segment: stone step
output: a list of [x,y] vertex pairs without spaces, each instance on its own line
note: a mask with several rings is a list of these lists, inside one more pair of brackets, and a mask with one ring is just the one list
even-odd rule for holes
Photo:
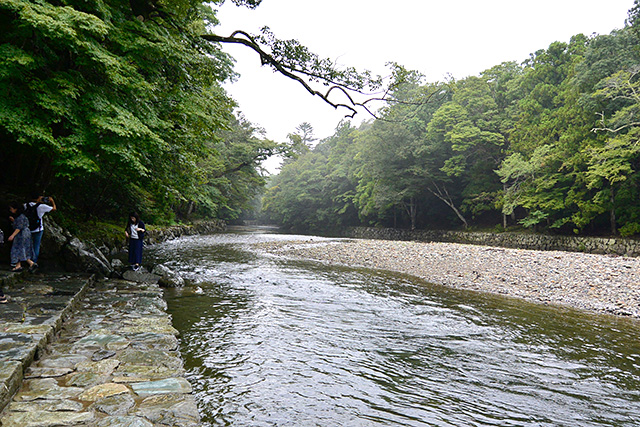
[[25,371],[36,358],[40,356],[46,346],[60,329],[65,319],[70,316],[74,306],[83,295],[93,278],[86,275],[43,275],[23,273],[17,274],[4,272],[0,277],[2,289],[9,295],[9,303],[0,305],[0,410],[6,406],[22,382]]
[[[138,283],[120,280],[92,281],[78,299],[75,312],[62,323],[56,339],[37,352],[39,357],[24,370],[23,379],[19,373],[7,374],[7,384],[17,381],[19,388],[0,416],[0,426],[39,426],[89,425],[96,426],[161,426],[194,427],[201,424],[191,387],[186,378],[178,346],[177,331],[172,327],[160,287],[154,283]],[[58,297],[70,291],[55,283],[53,292],[43,283],[34,282],[28,285],[33,292],[37,289],[44,293],[38,305],[43,312],[58,307]],[[16,284],[7,289],[15,302],[17,291]],[[12,371],[11,359],[7,359],[6,373]],[[14,370],[21,371],[17,365]]]

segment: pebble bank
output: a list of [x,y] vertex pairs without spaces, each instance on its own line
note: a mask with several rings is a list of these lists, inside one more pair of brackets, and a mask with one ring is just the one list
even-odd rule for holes
[[566,306],[581,309],[624,316],[640,317],[640,259],[620,256],[553,251],[544,251],[502,248],[454,243],[352,239],[316,240],[309,239],[295,242],[269,242],[256,245],[257,249],[268,253],[290,257],[315,260],[333,264],[365,267],[409,274],[434,284],[439,284],[456,288],[487,292],[525,299],[533,302]]

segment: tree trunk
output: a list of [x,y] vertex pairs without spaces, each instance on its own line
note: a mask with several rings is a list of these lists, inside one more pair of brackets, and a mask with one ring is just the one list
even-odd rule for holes
[[465,229],[469,227],[468,223],[462,214],[455,205],[452,200],[449,194],[444,185],[440,189],[433,181],[432,184],[435,189],[434,191],[431,187],[427,187],[428,191],[430,192],[439,199],[443,201],[445,204],[451,208],[464,225]]
[[195,209],[195,202],[193,201],[189,201],[188,203],[186,217],[188,218]]
[[403,205],[410,219],[411,228],[412,232],[416,228],[417,206],[414,195],[410,199],[408,206],[407,204],[403,202]]
[[[507,215],[503,210],[502,214],[503,220],[503,227],[506,231],[508,224],[508,220]],[[506,184],[503,184],[503,189],[506,194]]]
[[412,196],[410,199],[410,213],[411,229],[412,231],[416,229],[417,206],[415,199],[416,198]]
[[615,199],[614,190],[612,186],[610,194],[610,202],[611,206],[610,211],[610,221],[611,231],[612,235],[617,235],[616,217],[615,212]]

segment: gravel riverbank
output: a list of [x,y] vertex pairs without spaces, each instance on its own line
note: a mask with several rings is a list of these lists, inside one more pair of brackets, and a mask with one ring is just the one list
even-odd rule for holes
[[339,239],[333,240],[310,240],[261,243],[257,245],[258,249],[275,255],[314,260],[338,265],[357,266],[393,271],[413,275],[431,283],[459,288],[500,294],[546,304],[555,304],[593,311],[640,318],[640,258],[551,251],[522,250],[450,243]]

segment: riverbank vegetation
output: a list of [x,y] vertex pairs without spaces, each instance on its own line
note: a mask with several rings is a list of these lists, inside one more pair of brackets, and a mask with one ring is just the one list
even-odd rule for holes
[[197,210],[201,215],[233,218],[250,201],[264,183],[258,169],[259,162],[273,152],[275,144],[258,136],[251,125],[234,111],[234,102],[222,89],[221,82],[233,76],[232,59],[216,45],[201,38],[207,27],[216,23],[212,10],[189,0],[163,3],[161,8],[155,2],[77,1],[47,2],[9,0],[0,4],[0,137],[3,151],[0,175],[2,186],[23,197],[36,189],[55,195],[62,215],[74,221],[102,218],[123,219],[131,209],[140,210],[149,222],[166,223]]
[[[342,90],[359,90],[381,84],[376,77],[350,69],[336,70],[331,61],[321,59],[294,40],[280,40],[266,28],[258,36],[239,31],[227,37],[215,35],[216,10],[225,0],[128,1],[100,0],[90,2],[75,0],[48,1],[6,0],[0,3],[0,141],[2,148],[0,187],[5,198],[25,199],[35,190],[56,196],[61,221],[71,223],[102,220],[122,221],[133,208],[152,224],[169,224],[194,217],[234,220],[251,207],[266,183],[260,162],[287,147],[270,140],[237,110],[235,102],[224,90],[221,83],[234,79],[233,60],[221,47],[226,43],[241,43],[255,51],[265,65],[301,84],[307,91],[328,81]],[[262,0],[231,0],[238,6],[256,8]]]
[[376,118],[355,128],[349,121],[342,122],[331,137],[285,161],[280,174],[273,178],[263,202],[266,218],[293,229],[320,230],[356,225],[373,225],[410,228],[452,228],[487,227],[497,230],[513,227],[567,234],[608,234],[630,236],[640,232],[640,49],[640,1],[636,1],[623,28],[608,35],[576,35],[567,42],[556,42],[532,54],[524,63],[504,62],[473,76],[441,82],[424,82],[421,74],[396,67],[406,83],[393,89],[391,101]]
[[[634,235],[640,231],[639,163],[640,63],[640,0],[636,0],[625,27],[608,35],[576,35],[568,42],[557,42],[532,54],[525,63],[503,62],[473,77],[426,83],[420,74],[393,63],[388,91],[379,77],[352,69],[338,70],[294,40],[280,40],[266,27],[257,36],[238,31],[228,36],[215,35],[216,8],[223,0],[205,3],[199,0],[156,1],[78,0],[48,1],[8,0],[0,2],[0,137],[1,148],[0,189],[5,198],[25,198],[35,190],[54,195],[58,206],[57,220],[70,229],[83,222],[120,222],[135,208],[149,223],[163,225],[196,218],[234,220],[257,206],[256,199],[267,184],[260,162],[276,153],[287,158],[279,175],[273,177],[263,201],[265,219],[287,227],[315,231],[354,225],[376,225],[411,228],[523,227],[562,233]],[[347,106],[330,100],[332,93],[387,93],[387,105],[356,129],[348,120],[338,125],[335,134],[311,148],[312,129],[302,125],[286,144],[270,141],[238,109],[221,84],[235,78],[233,59],[221,49],[225,43],[242,44],[259,55],[263,65],[301,84],[302,89],[351,115],[368,106],[361,96]],[[262,0],[232,0],[238,6],[257,7]]]

